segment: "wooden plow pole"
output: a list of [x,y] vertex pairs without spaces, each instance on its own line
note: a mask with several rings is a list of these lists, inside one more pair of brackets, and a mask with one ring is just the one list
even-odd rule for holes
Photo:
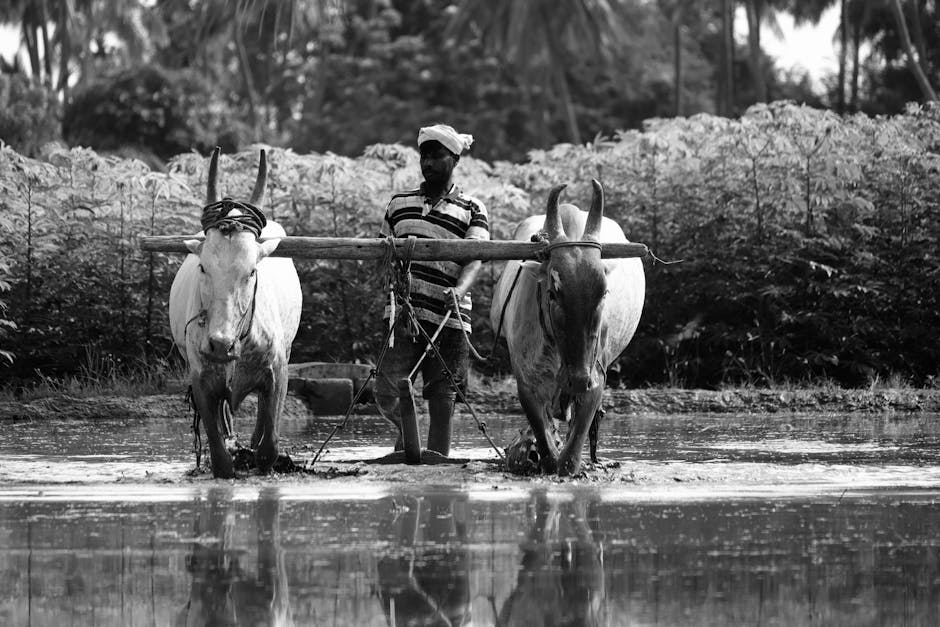
[[[518,259],[526,260],[539,258],[547,249],[548,243],[514,241],[431,239],[417,239],[408,257],[412,260],[488,261]],[[388,253],[389,240],[395,246],[395,257],[402,258],[407,254],[408,238],[346,238],[285,236],[272,255],[300,259],[381,259]],[[144,251],[171,253],[188,253],[184,241],[200,237],[168,236],[142,236],[139,245]],[[624,243],[601,243],[601,258],[642,258],[650,254],[646,244],[628,242]]]
[[[389,255],[389,244],[394,246],[394,258],[406,258],[413,261],[429,260],[470,261],[529,260],[542,258],[548,250],[548,242],[437,239],[387,238],[355,238],[284,236],[272,256],[289,257],[297,259],[329,259],[352,260],[382,259]],[[413,388],[409,377],[399,381],[399,389],[405,462],[411,464],[422,463]],[[202,236],[143,236],[140,240],[140,249],[152,252],[189,253],[184,242]],[[649,249],[644,243],[601,243],[601,258],[643,258],[649,255]],[[401,453],[397,452],[386,457],[396,462]]]

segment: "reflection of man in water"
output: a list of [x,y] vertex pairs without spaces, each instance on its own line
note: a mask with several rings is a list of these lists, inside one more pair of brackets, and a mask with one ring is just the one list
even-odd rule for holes
[[258,545],[256,571],[254,576],[242,566],[240,556],[246,552],[246,547],[232,547],[235,531],[236,509],[227,494],[210,496],[208,503],[203,504],[194,522],[194,540],[191,553],[187,558],[187,567],[192,577],[190,599],[177,618],[177,626],[216,625],[291,625],[286,572],[280,547],[279,502],[278,498],[263,498],[258,501],[255,514]]
[[400,543],[401,555],[384,557],[378,562],[379,596],[390,625],[464,625],[470,622],[469,557],[466,544],[468,509],[465,495],[432,495],[408,499],[406,511],[396,518],[394,523],[396,540]]
[[525,627],[573,625],[593,626],[606,624],[606,600],[602,545],[596,541],[588,523],[587,506],[584,500],[569,502],[550,501],[543,492],[534,496],[535,520],[526,541],[522,546],[523,555],[516,587],[500,611],[497,624],[506,627]]

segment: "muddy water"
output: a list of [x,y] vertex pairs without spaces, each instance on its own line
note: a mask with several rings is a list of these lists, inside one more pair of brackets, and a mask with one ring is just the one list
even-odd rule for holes
[[[191,438],[184,424],[167,421],[28,422],[4,424],[0,454],[0,625],[269,624],[327,625],[452,624],[499,625],[929,625],[940,624],[940,415],[610,417],[605,424],[601,456],[620,463],[609,481],[588,477],[566,482],[512,479],[473,461],[427,483],[376,480],[371,476],[332,481],[308,477],[252,478],[229,482],[186,476],[193,463]],[[373,457],[386,451],[387,429],[375,417],[358,417],[329,449],[324,464]],[[298,459],[311,456],[332,426],[330,421],[293,419],[284,426],[284,445]],[[485,461],[495,455],[468,419],[456,436],[458,456]],[[507,444],[518,423],[485,416],[495,440]]]

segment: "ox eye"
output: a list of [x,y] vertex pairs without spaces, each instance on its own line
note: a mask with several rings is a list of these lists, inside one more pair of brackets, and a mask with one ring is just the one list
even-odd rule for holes
[[202,264],[199,264],[198,268],[199,268],[200,273],[205,274],[205,270]]

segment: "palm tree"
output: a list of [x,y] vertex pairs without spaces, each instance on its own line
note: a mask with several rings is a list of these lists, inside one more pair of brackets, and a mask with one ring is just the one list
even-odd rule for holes
[[[609,63],[613,53],[627,38],[627,27],[611,3],[601,0],[515,0],[508,2],[501,0],[461,0],[445,31],[445,38],[480,37],[485,45],[518,71],[523,82],[528,85],[530,93],[540,90],[556,94],[571,142],[580,144],[582,137],[571,94],[568,68],[572,67],[571,61],[580,56],[590,56]],[[543,106],[540,102],[532,102],[537,108]]]
[[[96,72],[95,59],[107,56],[104,46],[105,35],[113,35],[121,44],[120,63],[137,62],[152,52],[151,38],[158,34],[151,10],[136,0],[16,0],[0,4],[0,23],[19,24],[21,32],[21,45],[26,51],[33,80],[60,91],[67,102],[69,84],[75,73],[87,82]],[[72,61],[77,61],[77,68],[73,68]]]

